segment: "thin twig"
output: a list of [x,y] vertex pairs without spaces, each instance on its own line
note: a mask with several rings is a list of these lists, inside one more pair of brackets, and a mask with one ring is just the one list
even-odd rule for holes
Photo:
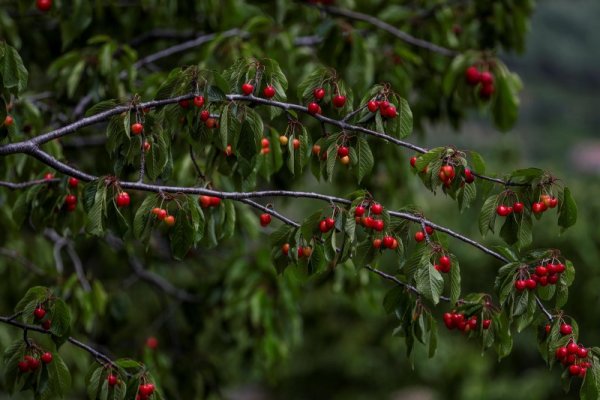
[[32,262],[18,253],[16,250],[0,247],[0,255],[8,258],[12,259],[25,267],[29,271],[38,275],[47,275],[44,271]]

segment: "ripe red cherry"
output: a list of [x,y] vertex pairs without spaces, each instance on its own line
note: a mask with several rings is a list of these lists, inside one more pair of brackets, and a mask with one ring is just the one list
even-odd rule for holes
[[289,252],[290,246],[290,244],[288,243],[286,243],[282,245],[281,250],[283,254],[287,256]]
[[28,361],[24,360],[20,361],[19,361],[17,365],[19,370],[21,373],[25,373],[29,372],[29,365]]
[[326,225],[328,229],[332,229],[335,225],[335,220],[333,218],[329,217],[328,217],[324,220],[326,223]]
[[441,180],[447,180],[445,181],[452,180],[455,176],[455,170],[453,166],[451,165],[445,165],[441,167],[440,172],[443,173],[446,178]]
[[414,156],[410,158],[410,163],[411,167],[415,168],[416,166],[417,157],[415,156]]
[[560,333],[564,336],[572,334],[573,330],[572,326],[568,324],[564,323],[560,325]]
[[164,218],[164,223],[168,226],[174,226],[176,221],[175,217],[171,215],[169,215]]
[[366,211],[366,210],[362,205],[361,207],[360,205],[356,207],[354,213],[355,217],[360,217],[364,215]]
[[266,148],[270,146],[270,142],[268,138],[262,138],[261,142],[261,146],[262,148]]
[[65,205],[70,206],[75,206],[77,202],[77,197],[74,195],[70,194],[65,196]]
[[32,357],[29,357],[27,360],[29,365],[29,369],[32,371],[36,370],[40,365],[40,360]]
[[251,95],[254,90],[254,86],[248,83],[244,83],[241,88],[243,93],[246,95]]
[[455,322],[452,314],[450,313],[444,313],[443,318],[444,323],[447,328],[451,330],[455,328]]
[[426,224],[425,231],[428,234],[426,235],[431,235],[434,233],[434,229],[431,226],[427,225]]
[[382,241],[383,246],[387,248],[391,248],[392,247],[394,238],[390,236],[384,236],[383,240]]
[[486,71],[485,71],[481,73],[480,77],[480,81],[484,86],[487,85],[492,85],[494,80],[493,76],[490,72]]
[[143,130],[143,125],[140,123],[135,123],[131,125],[131,130],[132,134],[137,135],[141,134]]
[[341,95],[337,95],[333,97],[332,102],[335,107],[340,108],[344,106],[346,102],[346,97]]
[[46,314],[46,312],[43,308],[39,307],[35,309],[33,313],[35,318],[39,320],[43,319]]
[[542,276],[546,276],[548,273],[548,271],[546,267],[542,266],[537,266],[535,269],[536,276],[537,275],[541,277]]
[[193,100],[195,106],[199,108],[200,108],[204,105],[205,101],[204,97],[202,96],[195,96]]
[[319,231],[320,229],[321,233],[325,233],[329,231],[331,229],[328,226],[326,221],[325,220],[321,220],[319,224]]
[[572,376],[578,376],[581,372],[582,370],[580,366],[578,365],[570,365],[569,368],[569,374]]
[[555,284],[557,283],[559,279],[559,275],[555,274],[547,277],[548,278],[547,281],[549,284]]
[[398,115],[396,107],[393,105],[389,105],[389,106],[382,110],[381,111],[382,116],[388,118],[392,119],[396,117]]
[[474,66],[470,66],[472,67],[467,68],[465,72],[465,76],[468,84],[472,85],[473,86],[477,85],[480,82],[481,78],[481,74],[478,69]]
[[126,192],[121,192],[117,194],[116,199],[116,203],[119,208],[126,207],[130,205],[130,197],[128,193]]
[[419,232],[416,232],[414,237],[417,242],[423,242],[421,241],[425,240],[425,234],[421,231],[417,231]]
[[271,222],[271,215],[267,213],[264,213],[260,215],[260,222],[261,226],[265,227],[269,225]]
[[374,220],[373,223],[372,228],[377,231],[379,232],[383,231],[384,227],[384,223],[383,220]]
[[189,108],[189,100],[187,99],[183,99],[178,102],[180,106],[181,107],[185,109]]
[[50,180],[54,179],[54,174],[49,172],[44,175],[44,180]]
[[519,213],[523,212],[524,206],[525,205],[521,202],[515,202],[513,205],[513,210],[515,213]]
[[558,264],[556,264],[556,271],[557,273],[561,273],[565,271],[566,268],[564,264],[560,263]]
[[155,388],[153,384],[151,383],[147,383],[149,384],[144,384],[139,386],[138,392],[143,396],[149,396],[154,392]]
[[479,94],[480,98],[484,99],[488,99],[491,97],[495,90],[495,88],[493,84],[485,85],[486,84],[482,85],[479,91]]
[[516,280],[514,284],[516,289],[519,291],[522,291],[527,287],[526,282],[525,280]]
[[381,204],[377,203],[373,203],[370,208],[371,212],[376,215],[380,215],[383,211],[383,207]]
[[109,386],[113,387],[117,385],[118,381],[118,377],[114,375],[110,374],[107,378],[108,384]]
[[206,196],[202,195],[203,196],[199,196],[198,201],[202,208],[207,208],[211,206],[211,200],[210,196]]
[[470,169],[466,168],[465,167],[464,174],[464,178],[466,183],[470,184],[470,183],[474,182],[475,178],[475,177]]
[[43,12],[46,12],[50,10],[52,6],[52,0],[36,0],[36,6],[38,9],[39,10]]
[[566,347],[560,347],[556,349],[555,354],[556,358],[560,360],[565,358],[568,354]]
[[375,248],[379,249],[382,245],[382,239],[377,238],[372,241],[372,246]]
[[536,288],[537,287],[537,283],[534,279],[530,278],[530,279],[525,280],[526,286],[528,289],[532,290]]
[[8,115],[5,117],[4,124],[5,126],[9,126],[13,125],[14,121],[14,118],[12,116]]
[[503,205],[499,205],[496,210],[496,213],[500,216],[504,217],[510,214],[509,208],[507,206]]
[[388,101],[384,100],[379,102],[379,108],[380,112],[382,112],[390,106],[390,103]]
[[320,107],[317,103],[313,102],[311,103],[309,103],[307,107],[309,113],[312,114],[318,114],[320,109]]
[[325,90],[323,88],[319,87],[320,88],[315,88],[313,92],[315,99],[318,101],[324,98],[325,94]]
[[577,352],[577,356],[580,358],[586,358],[588,355],[588,350],[584,347],[579,347]]
[[292,142],[292,145],[295,150],[298,150],[300,148],[300,144],[301,144],[300,140],[296,138],[294,138]]
[[489,329],[490,326],[492,321],[491,319],[484,319],[482,323],[482,328],[485,330]]
[[377,101],[372,101],[374,100],[367,102],[367,107],[370,112],[374,113],[378,110],[379,106]]
[[440,257],[439,259],[439,263],[442,268],[447,269],[445,268],[449,269],[451,266],[451,261],[450,257],[443,255],[445,256]]
[[77,178],[71,177],[70,177],[68,181],[68,183],[69,187],[73,188],[77,188],[79,182]]
[[345,146],[339,146],[337,150],[337,156],[341,158],[347,156],[349,153],[349,148]]
[[263,91],[263,95],[267,98],[271,98],[275,96],[276,92],[276,91],[274,87],[269,85],[270,86],[266,86]]
[[40,358],[41,360],[44,364],[48,364],[52,362],[53,358],[53,357],[52,353],[48,352],[46,352],[42,354]]
[[48,320],[43,321],[41,325],[44,330],[49,330],[51,328],[52,322],[50,319],[46,319]]
[[558,199],[554,197],[550,198],[548,206],[550,208],[555,208],[558,204]]
[[210,112],[207,110],[203,110],[200,114],[200,119],[205,122],[210,118]]
[[212,207],[216,207],[220,205],[221,199],[218,197],[210,197],[210,206]]
[[539,214],[543,212],[544,210],[544,203],[540,202],[534,202],[532,205],[532,212],[536,214]]

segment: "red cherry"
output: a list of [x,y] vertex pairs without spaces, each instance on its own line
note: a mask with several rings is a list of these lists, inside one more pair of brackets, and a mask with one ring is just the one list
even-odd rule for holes
[[344,106],[346,102],[346,97],[341,95],[337,95],[333,97],[332,102],[335,107],[340,108]]
[[341,158],[347,156],[349,153],[349,148],[345,146],[339,146],[337,150],[337,156]]
[[383,231],[384,228],[384,224],[383,220],[374,220],[373,224],[373,228],[374,230],[379,232]]
[[327,217],[326,219],[325,217],[325,221],[328,229],[332,229],[335,225],[335,220],[332,218],[331,217]]
[[159,343],[157,338],[153,336],[151,336],[147,338],[145,344],[149,349],[154,350],[157,348]]
[[138,391],[142,396],[149,396],[154,392],[155,388],[153,384],[149,383],[148,384],[144,384],[139,386]]
[[137,135],[141,134],[143,130],[143,125],[140,123],[135,123],[131,125],[131,130],[132,134]]
[[532,212],[536,214],[539,214],[543,212],[544,210],[544,203],[538,202],[534,202],[532,205]]
[[171,215],[169,215],[164,218],[164,223],[168,226],[174,226],[176,221],[175,217]]
[[476,329],[477,325],[477,318],[476,316],[472,316],[469,320],[468,322],[471,329]]
[[379,102],[379,108],[380,112],[382,112],[390,106],[390,104],[389,102],[384,100]]
[[441,167],[440,171],[444,174],[446,178],[445,180],[452,180],[455,176],[455,170],[453,166],[451,165],[445,165]]
[[298,150],[300,147],[301,143],[299,139],[295,138],[294,138],[292,142],[292,147],[293,145],[294,150]]
[[367,103],[367,106],[368,110],[372,113],[374,113],[378,110],[379,106],[377,102],[372,100]]
[[383,246],[387,248],[391,248],[392,247],[394,238],[390,236],[384,236],[382,242]]
[[126,192],[119,192],[116,197],[116,201],[117,207],[121,208],[126,207],[130,205],[130,197],[128,193]]
[[489,329],[490,326],[492,321],[491,319],[484,319],[482,323],[482,328],[485,330]]
[[311,103],[309,103],[307,107],[309,113],[314,115],[319,113],[320,107],[317,103],[313,102]]
[[118,381],[118,377],[114,375],[110,374],[107,378],[108,384],[109,386],[113,387],[117,385]]
[[19,370],[21,373],[25,373],[29,372],[29,365],[28,361],[22,360],[23,361],[19,361],[17,365]]
[[373,228],[374,226],[375,220],[371,217],[366,217],[365,219],[364,217],[363,225],[368,228]]
[[271,215],[267,213],[264,213],[260,215],[260,222],[261,226],[265,227],[269,225],[271,222]]
[[479,95],[481,99],[487,100],[491,97],[495,90],[495,88],[493,84],[488,84],[490,85],[482,85],[479,91]]
[[466,168],[465,168],[464,172],[465,182],[469,184],[475,181],[475,177],[470,169]]
[[525,205],[521,202],[515,202],[513,205],[513,210],[515,213],[519,213],[523,212],[524,206]]
[[46,312],[43,308],[39,307],[35,309],[33,313],[34,317],[39,320],[43,319],[46,314]]
[[251,95],[254,90],[254,86],[248,83],[244,83],[241,88],[244,95]]
[[50,10],[52,6],[52,0],[36,0],[36,6],[38,9],[39,10],[43,12],[46,12]]
[[5,126],[9,126],[13,125],[14,121],[14,118],[12,116],[8,115],[5,117],[4,124]]
[[568,354],[566,347],[560,347],[556,349],[555,354],[556,358],[560,360],[564,359]]
[[527,287],[526,282],[525,280],[516,280],[514,284],[516,289],[519,291],[522,291]]
[[189,108],[189,100],[187,99],[183,99],[178,102],[180,106],[181,107],[185,109]]
[[554,197],[552,197],[549,201],[548,207],[551,208],[555,208],[558,204],[558,199]]
[[380,215],[383,211],[383,207],[381,204],[377,203],[373,203],[370,208],[371,212],[376,215]]
[[560,277],[556,274],[546,277],[549,279],[547,280],[549,284],[556,284],[558,282],[559,278]]
[[77,178],[71,177],[70,177],[68,181],[68,183],[69,187],[73,188],[77,188],[79,182]]
[[581,372],[581,367],[578,365],[570,365],[569,368],[569,374],[572,376],[576,376],[580,374]]
[[510,214],[508,207],[504,205],[498,205],[496,209],[496,213],[500,216],[504,217]]
[[44,175],[44,180],[50,180],[54,179],[54,174],[49,172]]
[[202,195],[203,196],[199,196],[198,201],[202,208],[207,208],[211,206],[211,200],[210,196],[206,196]]
[[548,282],[548,277],[546,276],[541,276],[543,277],[539,277],[539,284],[544,287],[547,286]]
[[569,354],[577,354],[579,349],[579,347],[576,343],[572,342],[569,342],[566,347]]
[[32,371],[36,370],[40,365],[40,360],[32,357],[29,357],[28,359],[29,369]]
[[48,320],[43,321],[41,325],[44,330],[50,330],[52,322],[49,318]]
[[560,325],[560,333],[564,336],[572,334],[573,330],[572,326],[568,324],[564,323]]
[[389,106],[382,110],[381,112],[382,116],[388,118],[392,119],[396,117],[398,115],[396,107],[393,105],[389,105]]
[[417,157],[415,156],[414,156],[410,158],[410,163],[411,167],[415,168],[416,166]]
[[443,318],[444,323],[447,328],[451,330],[455,328],[455,322],[452,314],[450,313],[444,313]]
[[286,243],[282,245],[281,249],[283,254],[287,256],[289,252],[290,246],[290,244],[288,243]]
[[450,257],[443,255],[445,256],[440,257],[439,260],[439,264],[445,269],[449,269],[451,266],[451,261]]
[[486,85],[492,85],[494,80],[494,79],[493,75],[489,72],[487,71],[485,71],[481,73],[480,78],[481,84],[485,86]]
[[210,118],[210,112],[207,110],[203,110],[200,114],[200,119],[205,122]]
[[373,247],[379,249],[381,247],[382,243],[382,239],[378,239],[378,238],[373,240],[372,245]]
[[434,233],[434,229],[431,226],[427,225],[426,224],[425,231],[428,234],[426,235],[431,235]]
[[318,101],[324,98],[325,94],[325,90],[324,89],[319,87],[320,88],[315,88],[313,92],[315,99]]
[[263,91],[263,95],[267,98],[271,98],[275,96],[276,92],[276,91],[274,87],[269,85],[270,86],[266,86]]
[[195,96],[193,100],[195,106],[199,108],[200,108],[204,105],[205,101],[204,97],[202,96]]
[[356,207],[354,213],[355,217],[360,217],[364,215],[366,211],[366,210],[362,205],[361,207],[360,205]]
[[414,237],[417,242],[423,242],[421,241],[425,240],[425,234],[421,231],[417,231],[419,232],[416,232]]
[[52,362],[53,358],[53,357],[52,353],[48,352],[46,352],[42,354],[40,358],[41,360],[44,364],[48,364]]
[[331,229],[327,226],[327,222],[325,220],[321,220],[319,224],[319,231],[320,229],[321,233],[325,233],[329,231]]
[[481,74],[478,69],[474,66],[470,66],[472,67],[467,68],[465,72],[465,76],[468,84],[472,85],[473,86],[477,85],[480,82],[481,78]]
[[262,148],[266,148],[270,146],[270,142],[268,138],[262,138],[261,142],[261,146]]
[[212,207],[216,207],[220,205],[221,201],[222,200],[218,197],[210,197],[210,206]]
[[557,273],[561,273],[565,271],[566,268],[564,264],[560,263],[558,264],[556,264],[556,271]]
[[533,279],[530,278],[530,279],[525,280],[526,286],[528,289],[532,290],[536,288],[537,286],[537,282]]
[[542,276],[546,276],[548,273],[548,271],[546,267],[542,266],[537,266],[535,269],[536,276],[537,275],[541,277]]
[[577,356],[580,358],[586,358],[588,355],[588,350],[584,347],[579,347],[577,352]]

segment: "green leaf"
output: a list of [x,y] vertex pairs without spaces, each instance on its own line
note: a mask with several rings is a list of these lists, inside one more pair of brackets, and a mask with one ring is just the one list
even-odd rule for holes
[[52,362],[46,365],[48,370],[49,378],[49,389],[52,393],[56,393],[59,397],[63,397],[71,386],[71,375],[67,366],[59,354],[55,352],[53,354],[53,358]]
[[69,308],[63,300],[58,298],[53,301],[52,308],[51,306],[50,310],[49,318],[52,322],[50,330],[52,334],[56,336],[59,341],[59,343],[63,343],[69,335],[71,328],[71,314]]
[[400,138],[404,138],[410,135],[412,131],[413,127],[413,115],[408,103],[404,98],[399,98],[399,102],[397,107],[399,123],[399,129],[396,135]]
[[139,239],[144,238],[148,239],[153,220],[157,218],[150,211],[158,205],[158,200],[157,196],[151,195],[146,197],[140,206],[136,211],[134,218],[133,227],[135,237]]
[[450,271],[450,295],[451,303],[455,304],[460,297],[461,289],[461,283],[460,266],[457,258],[452,254],[451,259],[452,264]]
[[357,142],[358,164],[358,182],[360,183],[363,177],[368,174],[372,170],[374,163],[374,158],[368,143],[364,136],[359,136]]
[[99,113],[110,110],[118,106],[119,104],[117,100],[113,99],[110,99],[97,103],[91,107],[85,112],[85,116],[87,117],[92,116]]
[[9,92],[14,95],[19,95],[27,87],[28,77],[28,72],[24,65],[20,56],[16,49],[3,42],[0,47],[3,47],[4,53],[0,60],[2,63],[0,66],[0,70],[2,77],[4,88],[8,89]]
[[417,290],[426,298],[430,300],[435,304],[439,303],[439,298],[443,290],[444,282],[440,273],[435,269],[431,263],[426,263],[428,265],[420,266],[415,276]]
[[300,228],[303,238],[308,241],[313,237],[313,234],[317,232],[319,222],[321,219],[321,211],[317,211],[311,215],[303,221]]
[[431,162],[440,158],[445,149],[444,147],[438,147],[428,151],[428,152],[417,157],[415,168],[418,171],[423,171]]
[[580,400],[595,400],[600,398],[600,369],[597,362],[593,362],[591,367],[587,369],[586,374],[583,381],[580,392]]
[[558,223],[561,227],[563,231],[576,223],[578,211],[577,210],[577,206],[569,188],[566,187],[564,188],[562,204],[560,205]]
[[496,195],[492,195],[486,199],[482,207],[478,220],[480,233],[484,236],[491,229],[493,233],[493,228],[495,221],[496,211],[496,207],[498,196]]
[[106,212],[106,205],[107,187],[103,185],[103,182],[98,182],[97,190],[94,197],[94,203],[91,208],[87,216],[88,218],[86,227],[88,232],[93,235],[100,236],[104,235],[104,216]]
[[394,313],[403,300],[405,296],[407,296],[406,290],[401,286],[395,286],[387,292],[384,297],[383,302],[383,306],[386,312],[390,314]]

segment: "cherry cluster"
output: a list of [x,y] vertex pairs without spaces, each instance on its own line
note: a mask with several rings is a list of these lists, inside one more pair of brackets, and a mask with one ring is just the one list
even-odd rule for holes
[[53,359],[53,355],[49,352],[45,352],[41,353],[34,349],[35,353],[34,355],[25,355],[23,360],[19,361],[17,365],[18,369],[22,373],[34,372],[40,367],[41,363],[47,364],[51,363]]
[[494,78],[493,74],[489,71],[480,71],[478,66],[473,65],[467,68],[465,72],[465,76],[466,80],[469,85],[474,86],[480,85],[479,88],[479,97],[484,100],[490,99],[495,90],[494,82]]
[[349,152],[349,148],[346,146],[340,145],[337,150],[337,155],[340,161],[343,165],[348,165],[350,162]]
[[559,280],[561,275],[566,269],[565,265],[559,262],[550,261],[546,263],[542,262],[541,264],[532,267],[532,271],[526,266],[523,268],[519,269],[518,276],[519,279],[515,280],[514,286],[518,291],[522,291],[526,289],[533,290],[539,285],[540,286],[555,285]]
[[555,208],[558,204],[558,200],[556,197],[545,194],[541,194],[539,200],[540,201],[532,203],[532,212],[536,214],[540,214],[544,212],[550,208]]
[[217,197],[201,195],[200,197],[199,195],[198,201],[200,205],[202,208],[217,207],[220,205],[221,199]]
[[367,209],[363,204],[359,205],[355,208],[354,213],[356,223],[363,226],[368,229],[372,229],[378,232],[383,231],[385,226],[383,220],[374,218],[369,214],[380,215],[383,211],[383,207],[380,203],[371,202],[369,205],[369,213],[365,216]]
[[263,155],[270,153],[270,142],[268,138],[264,137],[261,140],[261,149],[260,154],[264,154]]
[[44,309],[42,305],[39,305],[39,306],[35,308],[33,313],[35,320],[39,322],[43,329],[48,330],[51,328],[52,321],[48,318],[45,318],[47,314],[46,310]]
[[[254,91],[255,87],[254,86],[251,82],[247,82],[243,84],[242,83],[241,89],[242,93],[247,96],[251,95]],[[272,85],[268,85],[263,89],[263,93],[264,97],[269,99],[274,97],[276,95],[276,91],[275,89]]]
[[[477,315],[473,315],[468,318],[464,313],[452,312],[443,314],[443,320],[446,327],[450,330],[456,329],[464,333],[477,329],[478,325],[478,319]],[[490,327],[492,320],[490,319],[483,319],[481,323],[482,329],[486,330]]]
[[322,234],[326,233],[333,229],[335,225],[335,221],[332,217],[327,217],[325,218],[319,222],[319,229]]
[[[325,89],[321,87],[318,87],[313,90],[314,101],[307,105],[308,112],[312,114],[321,114],[322,112],[321,105],[320,107],[319,102],[325,97],[326,93]],[[332,98],[332,102],[333,106],[337,108],[343,108],[346,102],[346,96],[343,95],[336,91],[336,92]]]
[[[563,366],[568,367],[569,373],[572,376],[584,377],[588,368],[592,365],[588,359],[589,350],[579,343],[578,345],[572,337],[567,345],[556,349],[555,354],[556,359],[560,361]],[[560,333],[564,336],[572,335],[573,329],[571,325],[564,323],[560,325]],[[550,333],[551,327],[549,324],[545,326],[546,333]]]
[[417,231],[414,236],[416,242],[420,242],[424,241],[426,237],[425,233],[426,232],[428,236],[430,236],[434,233],[434,229],[432,227],[428,226],[425,227],[425,232],[422,231]]
[[[77,196],[71,193],[68,193],[65,197],[64,202],[64,206],[67,212],[72,212],[76,209],[77,203]],[[68,181],[68,187],[71,189],[76,190],[78,186],[79,182],[77,178],[71,177],[70,177]]]
[[373,99],[368,102],[367,105],[368,110],[372,113],[380,112],[381,116],[387,118],[391,119],[396,118],[398,114],[396,106],[392,104],[388,101],[384,99],[380,100]]
[[153,213],[156,217],[159,221],[163,221],[167,226],[172,226],[174,225],[176,221],[174,216],[168,214],[168,210],[157,207],[156,207],[151,210],[152,215]]
[[145,400],[151,397],[155,390],[155,388],[154,384],[150,383],[142,383],[144,384],[140,384],[138,388],[138,392],[136,396],[136,400]]
[[451,268],[451,258],[446,255],[441,255],[443,256],[439,257],[438,261],[435,265],[434,263],[434,268],[438,271],[443,273],[447,273],[450,272]]
[[[305,258],[303,257],[309,258],[312,253],[312,247],[308,246],[298,246],[297,250],[297,254],[298,258]],[[281,249],[283,254],[287,256],[289,252],[290,248],[290,243],[286,243],[282,245]]]

